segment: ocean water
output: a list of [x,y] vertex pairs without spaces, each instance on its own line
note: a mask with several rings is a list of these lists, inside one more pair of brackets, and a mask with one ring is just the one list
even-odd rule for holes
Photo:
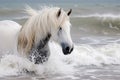
[[[30,5],[32,7],[36,9],[40,9],[43,6],[58,6],[62,8],[67,11],[68,11],[71,7],[73,11],[71,16],[70,17],[72,26],[71,33],[73,41],[75,45],[75,49],[74,50],[71,54],[66,56],[62,54],[61,48],[57,43],[51,42],[49,43],[51,54],[51,55],[47,63],[36,65],[30,62],[29,60],[14,54],[12,54],[7,50],[4,51],[0,50],[0,76],[0,80],[49,80],[119,80],[120,78],[120,5],[120,1],[118,0],[68,0],[64,1],[64,0],[59,1],[55,0],[44,0],[46,1],[38,0],[23,0],[25,1],[17,0],[0,0],[0,20],[12,20],[17,22],[22,25],[23,25],[28,17],[28,16],[24,11],[26,5]],[[29,70],[31,72],[26,72],[25,69]]]

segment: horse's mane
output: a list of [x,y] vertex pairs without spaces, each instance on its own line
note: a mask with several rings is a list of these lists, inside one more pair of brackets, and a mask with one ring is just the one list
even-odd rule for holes
[[51,28],[55,27],[54,28],[60,27],[59,26],[62,22],[65,17],[64,11],[62,11],[61,18],[59,18],[59,23],[56,17],[56,15],[58,11],[61,8],[55,7],[46,7],[39,11],[33,9],[29,7],[27,7],[26,11],[30,16],[28,20],[27,20],[25,24],[21,29],[19,33],[18,40],[18,51],[21,53],[29,53],[29,52],[33,45],[37,45],[41,39],[43,39],[47,34],[51,32]]

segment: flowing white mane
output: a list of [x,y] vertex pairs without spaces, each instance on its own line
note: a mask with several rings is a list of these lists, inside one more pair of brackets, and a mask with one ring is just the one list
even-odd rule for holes
[[67,14],[62,10],[61,9],[61,14],[59,18],[56,16],[58,15],[56,15],[60,8],[56,7],[48,7],[41,9],[43,10],[38,11],[33,9],[29,7],[26,10],[26,11],[30,16],[30,17],[22,28],[19,34],[18,39],[18,51],[20,51],[22,53],[28,53],[33,45],[37,45],[40,40],[42,39],[49,33],[51,34],[55,32],[53,31],[57,29],[54,28],[58,28],[61,24],[62,25],[65,19],[68,19]]

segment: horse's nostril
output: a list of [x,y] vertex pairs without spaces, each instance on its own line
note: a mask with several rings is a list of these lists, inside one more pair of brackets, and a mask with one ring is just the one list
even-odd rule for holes
[[68,53],[70,48],[68,46],[67,48],[66,46],[66,50]]
[[70,53],[74,50],[73,49],[72,47]]

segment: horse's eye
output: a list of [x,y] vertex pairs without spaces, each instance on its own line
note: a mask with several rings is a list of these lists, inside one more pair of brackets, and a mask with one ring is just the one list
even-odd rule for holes
[[60,27],[59,30],[60,31],[63,29]]

